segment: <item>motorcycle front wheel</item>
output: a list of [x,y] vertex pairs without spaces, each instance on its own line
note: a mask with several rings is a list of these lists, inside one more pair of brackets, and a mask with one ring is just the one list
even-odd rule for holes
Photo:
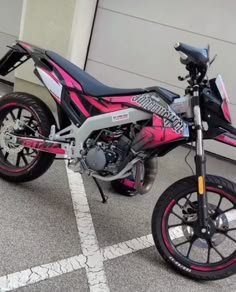
[[194,279],[203,280],[218,280],[235,274],[236,270],[236,185],[228,180],[221,177],[208,175],[206,178],[206,187],[208,199],[208,231],[203,235],[200,231],[198,224],[197,182],[195,176],[185,178],[178,181],[171,186],[161,195],[154,209],[152,220],[152,232],[155,244],[162,257],[175,269],[186,276]]

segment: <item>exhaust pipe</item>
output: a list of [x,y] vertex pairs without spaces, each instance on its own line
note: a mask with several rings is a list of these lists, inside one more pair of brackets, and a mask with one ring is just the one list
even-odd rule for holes
[[158,170],[157,158],[152,158],[144,162],[144,177],[142,181],[141,178],[141,170],[142,164],[143,163],[139,162],[136,164],[136,168],[135,187],[137,192],[141,194],[144,194],[150,191],[154,183]]

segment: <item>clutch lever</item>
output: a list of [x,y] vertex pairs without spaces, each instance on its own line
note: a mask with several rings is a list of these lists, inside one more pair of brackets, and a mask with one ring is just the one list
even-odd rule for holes
[[209,65],[210,67],[215,60],[216,60],[217,56],[217,54],[216,54],[209,63]]

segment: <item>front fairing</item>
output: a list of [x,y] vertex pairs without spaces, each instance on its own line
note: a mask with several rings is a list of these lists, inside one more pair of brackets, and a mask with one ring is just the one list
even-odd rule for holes
[[201,105],[203,114],[203,118],[206,118],[207,114],[208,116],[210,111],[211,112],[219,118],[230,124],[231,124],[231,116],[229,106],[229,99],[223,82],[222,78],[219,74],[216,79],[211,79],[209,83],[209,86],[204,88],[202,91],[201,96]]
[[236,147],[236,128],[232,124],[231,116],[229,106],[229,100],[222,77],[218,74],[217,78],[210,80],[210,86],[206,87],[202,90],[201,99],[201,103],[203,119],[205,121],[208,123],[208,130],[204,133],[205,139],[214,139],[218,141],[231,146]]
[[225,85],[221,76],[222,75],[218,75],[215,81],[216,86],[217,90],[222,102],[221,105],[221,109],[223,113],[225,119],[230,123],[232,122],[231,117],[229,106],[229,98],[226,89]]

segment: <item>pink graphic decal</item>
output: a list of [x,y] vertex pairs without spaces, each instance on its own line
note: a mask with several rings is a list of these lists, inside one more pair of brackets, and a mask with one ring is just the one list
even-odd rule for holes
[[40,149],[41,151],[50,152],[50,153],[63,155],[65,154],[65,150],[59,147],[57,148],[49,148],[45,147],[47,148],[42,148]]
[[29,44],[24,42],[20,42],[20,45],[29,50],[32,50],[32,46]]
[[127,108],[128,107],[123,106],[120,104],[114,104],[106,102],[107,101],[101,102],[96,100],[96,98],[88,96],[84,96],[85,99],[102,112],[106,113],[116,111]]
[[227,267],[235,263],[236,261],[236,257],[232,259],[224,264],[218,265],[214,267],[208,267],[193,265],[191,265],[191,268],[196,270],[203,271],[210,271],[219,270]]
[[33,163],[34,163],[36,159],[34,159],[30,164],[24,167],[16,168],[10,167],[0,164],[0,169],[3,169],[9,172],[16,173],[22,172],[23,171],[31,167]]
[[224,133],[226,134],[222,134],[216,137],[215,140],[220,141],[218,142],[222,142],[231,146],[232,146],[236,147],[236,136],[233,135],[228,133]]
[[132,101],[133,96],[113,96],[111,97],[103,97],[103,99],[108,101],[112,103],[127,103],[132,104],[136,106],[138,106],[138,104],[137,103]]
[[156,127],[163,126],[163,122],[162,118],[161,118],[155,114],[153,114],[153,126]]
[[222,109],[225,119],[230,123],[232,122],[231,117],[231,115],[228,102],[225,100],[224,100],[221,107],[222,107]]
[[153,126],[151,127],[146,127],[142,129],[140,133],[143,138],[144,147],[147,148],[151,148],[169,142],[178,140],[183,138],[183,134],[175,132],[172,127],[166,127],[162,118],[154,114],[153,115]]
[[72,92],[71,90],[70,95],[70,96],[73,101],[77,106],[81,112],[82,112],[85,117],[89,117],[90,116],[88,112],[83,105],[80,100],[76,93],[77,92]]
[[50,141],[45,141],[41,139],[37,139],[31,138],[21,137],[18,142],[21,146],[22,145],[27,148],[31,148],[36,149],[41,151],[45,151],[50,153],[59,154],[65,154],[65,150],[60,147],[62,146],[58,143],[57,143]]
[[233,202],[234,202],[235,204],[236,200],[233,196],[222,189],[218,189],[214,187],[210,186],[207,186],[207,191],[213,191],[217,193],[219,193],[223,195]]
[[135,186],[135,182],[126,178],[127,179],[122,180],[122,184],[130,188],[133,188],[134,190]]
[[146,127],[141,130],[141,134],[143,137],[147,142],[144,147],[147,148],[151,148],[169,142],[178,140],[183,138],[182,134],[174,132],[172,128],[158,127]]
[[[75,88],[81,91],[82,91],[82,89],[81,85],[77,82],[68,74],[59,66],[54,62],[52,60],[48,61],[55,67],[62,76],[67,86],[72,88],[77,87]],[[80,100],[80,99],[76,93],[72,91],[70,93],[71,98],[85,117],[89,117],[90,115],[89,113]]]
[[216,85],[219,91],[222,98],[223,102],[221,107],[225,118],[230,124],[231,122],[231,116],[229,108],[229,99],[224,83],[222,78],[221,75],[218,75],[216,79]]
[[82,91],[82,89],[81,85],[76,82],[69,74],[64,71],[61,67],[51,60],[48,61],[58,70],[58,71],[62,76],[65,81],[66,85],[69,87],[74,87],[74,85],[77,89]]
[[[165,104],[156,98],[156,96],[150,93],[143,93],[145,94],[140,94],[132,96],[125,96],[107,97],[103,98],[113,103],[119,103],[123,104],[126,103],[137,108],[141,108],[141,109],[146,111],[151,112],[155,115],[153,122],[160,125],[161,121],[156,117],[161,117],[164,123],[163,127],[170,128],[178,134],[183,133],[185,124],[181,118],[166,104]],[[174,133],[172,139],[171,137],[165,141],[176,139]],[[176,136],[179,137],[179,135]]]
[[10,103],[4,104],[0,109],[1,110],[8,107],[15,106],[18,104],[14,102],[12,102]]

